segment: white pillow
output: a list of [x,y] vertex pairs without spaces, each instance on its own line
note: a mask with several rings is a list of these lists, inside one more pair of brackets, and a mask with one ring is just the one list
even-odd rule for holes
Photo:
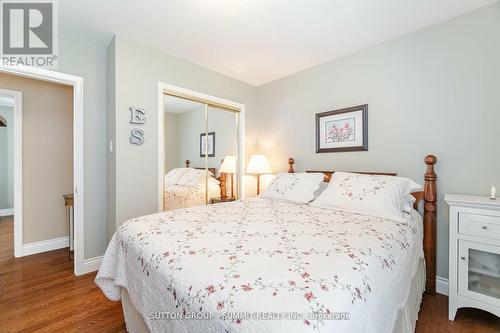
[[385,218],[401,220],[403,208],[407,202],[407,196],[411,193],[420,189],[420,185],[407,178],[391,176],[386,176],[370,175],[341,172],[335,172],[332,176],[328,188],[321,193],[319,197],[309,205],[336,209]]
[[409,194],[406,198],[404,205],[402,210],[406,213],[410,214],[413,209],[413,204],[415,203],[416,199],[413,195]]
[[219,186],[220,182],[220,181],[217,180],[217,179],[210,175],[207,182],[209,187],[215,186]]
[[318,189],[325,176],[321,173],[283,173],[276,176],[262,194],[261,197],[265,198],[282,200],[301,203],[308,203],[315,198],[315,193]]
[[175,168],[167,173],[165,176],[165,185],[168,186],[175,185],[189,169],[190,168]]
[[178,185],[192,187],[204,187],[205,185],[205,179],[212,176],[212,173],[206,170],[202,170],[190,168],[180,179],[177,183]]
[[322,181],[319,185],[318,189],[314,192],[314,199],[316,199],[329,185],[329,183],[327,182]]

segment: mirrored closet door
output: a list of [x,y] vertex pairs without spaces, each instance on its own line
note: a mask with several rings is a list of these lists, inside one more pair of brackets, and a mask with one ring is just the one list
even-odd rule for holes
[[[211,168],[219,170],[216,175],[218,179],[220,190],[219,197],[224,201],[236,200],[239,186],[237,179],[238,133],[237,123],[238,119],[238,112],[214,107],[209,107],[207,120],[208,126],[209,150],[207,160],[207,165]],[[221,200],[215,195],[216,191],[215,182],[212,181],[212,187],[209,193],[212,203]],[[213,141],[213,147],[209,146]]]
[[238,111],[216,106],[187,98],[165,94],[164,99],[164,167],[165,173],[163,181],[163,209],[168,210],[193,207],[203,205],[236,200],[239,186],[237,178],[239,164],[238,159]]

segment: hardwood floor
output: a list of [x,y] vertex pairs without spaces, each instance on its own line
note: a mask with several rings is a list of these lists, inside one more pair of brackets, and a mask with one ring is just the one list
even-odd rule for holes
[[68,260],[68,254],[67,249],[58,250],[16,259],[13,256],[13,223],[12,218],[0,218],[0,332],[96,332],[125,332],[124,320],[120,303],[108,301],[94,284],[95,273],[77,277],[73,275],[73,262]]
[[[13,224],[11,218],[0,218],[0,333],[15,332],[91,332],[99,333],[126,332],[120,302],[112,302],[107,300],[93,282],[96,273],[78,277],[73,276],[73,263],[68,260],[67,249],[58,250],[16,259],[13,258]],[[447,297],[442,295],[431,296],[425,295],[416,329],[418,333],[430,332],[487,333],[500,332],[500,319],[486,312],[473,309],[462,309],[458,311],[456,321],[451,323],[447,318]]]
[[421,333],[478,333],[500,333],[500,319],[492,314],[481,310],[467,308],[459,309],[454,322],[448,321],[448,297],[437,293],[436,296],[425,295],[419,315],[419,319],[417,322],[416,332]]

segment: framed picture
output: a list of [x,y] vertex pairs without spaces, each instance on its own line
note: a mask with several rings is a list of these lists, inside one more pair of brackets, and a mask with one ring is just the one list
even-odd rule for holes
[[205,157],[205,153],[209,157],[215,157],[215,132],[208,132],[208,138],[206,133],[204,133],[200,134],[200,157]]
[[316,153],[336,152],[363,151],[368,151],[368,104],[356,106],[316,114]]

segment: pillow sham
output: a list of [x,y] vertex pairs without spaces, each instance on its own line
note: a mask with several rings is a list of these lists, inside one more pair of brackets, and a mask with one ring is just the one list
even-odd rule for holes
[[[198,169],[191,168],[178,180],[177,185],[192,187],[205,187],[205,181],[206,177],[213,178],[213,174],[209,171],[201,169],[202,170]],[[218,181],[214,179],[217,183]]]
[[327,182],[322,181],[319,185],[318,189],[314,192],[314,199],[316,199],[329,185],[329,183]]
[[283,173],[276,176],[261,195],[264,198],[281,200],[307,204],[315,198],[315,193],[319,188],[324,176],[322,173]]
[[210,174],[212,173],[210,173],[207,183],[209,187],[214,186],[219,186],[220,182],[220,181],[215,178]]
[[384,218],[399,220],[403,218],[402,212],[407,202],[407,196],[412,192],[419,190],[422,187],[408,178],[391,176],[371,175],[341,172],[335,172],[332,176],[329,186],[309,205],[347,211]]
[[165,184],[167,186],[175,185],[189,169],[190,168],[175,168],[167,173],[164,178]]
[[413,206],[414,202],[415,204],[416,199],[413,195],[409,194],[410,195],[407,195],[403,209],[402,209],[404,212],[409,214],[414,209]]

